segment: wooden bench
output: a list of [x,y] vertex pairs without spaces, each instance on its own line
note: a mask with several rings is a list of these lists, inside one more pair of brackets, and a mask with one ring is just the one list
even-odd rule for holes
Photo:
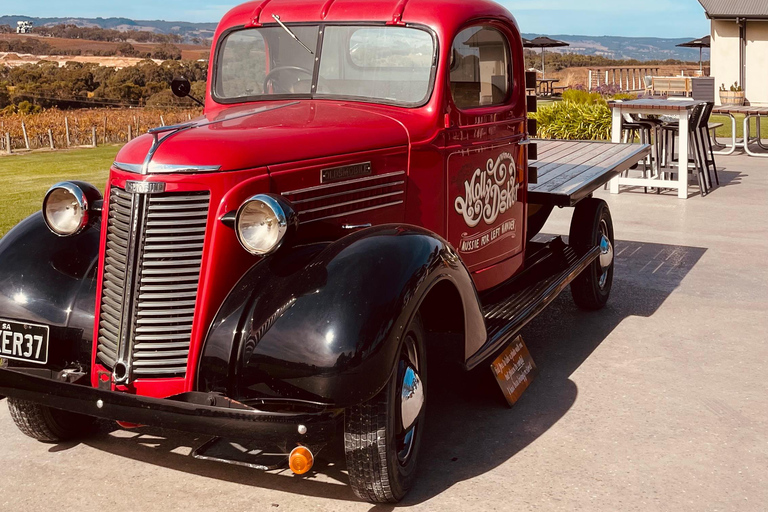
[[660,94],[671,95],[677,95],[690,96],[692,93],[692,79],[689,77],[652,77],[651,92],[654,95]]

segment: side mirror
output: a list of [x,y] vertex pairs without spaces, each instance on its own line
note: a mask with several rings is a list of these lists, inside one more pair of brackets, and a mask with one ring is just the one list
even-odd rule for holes
[[185,78],[178,78],[171,81],[171,89],[174,95],[180,98],[188,97],[201,106],[204,107],[204,103],[190,94],[191,92],[191,84],[189,80]]
[[188,97],[191,91],[191,85],[188,79],[182,78],[177,78],[172,81],[171,85],[171,89],[174,95],[180,98]]

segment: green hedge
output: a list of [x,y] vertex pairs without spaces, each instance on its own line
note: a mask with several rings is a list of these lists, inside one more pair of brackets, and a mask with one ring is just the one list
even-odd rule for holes
[[562,101],[541,108],[530,116],[538,122],[538,138],[581,140],[610,140],[612,119],[610,110],[604,102],[594,103],[579,103],[572,101]]

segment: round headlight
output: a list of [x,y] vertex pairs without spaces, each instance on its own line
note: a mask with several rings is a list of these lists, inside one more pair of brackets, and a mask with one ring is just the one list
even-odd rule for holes
[[80,232],[87,226],[89,218],[89,205],[85,192],[77,185],[70,182],[64,182],[53,186],[47,193],[43,202],[43,216],[47,225],[52,232],[60,236],[71,236]]
[[276,199],[268,195],[257,195],[245,201],[238,211],[236,218],[236,231],[238,239],[243,247],[249,252],[255,255],[266,255],[278,249],[288,229],[288,214]]

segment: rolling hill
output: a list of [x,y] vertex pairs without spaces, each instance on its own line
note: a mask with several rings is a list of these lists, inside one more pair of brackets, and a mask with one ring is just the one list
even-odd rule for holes
[[[548,35],[548,37],[570,43],[570,47],[556,48],[546,50],[561,53],[575,53],[585,55],[596,55],[614,59],[635,59],[643,61],[672,59],[690,61],[698,61],[699,53],[695,49],[675,47],[676,45],[690,40],[694,38],[671,38],[600,36],[566,35]],[[531,39],[543,34],[522,34],[524,38]],[[704,60],[708,60],[709,56],[708,50],[704,50]]]
[[[670,59],[689,60],[698,60],[698,54],[696,50],[675,47],[680,43],[703,34],[694,35],[690,38],[677,39],[606,36],[562,35],[548,35],[550,37],[571,43],[571,47],[549,50],[564,53],[575,53],[587,55],[597,55],[617,59],[660,60]],[[15,28],[17,21],[31,21],[37,26],[48,25],[71,24],[84,27],[98,27],[107,29],[147,31],[166,34],[177,34],[189,41],[194,38],[208,39],[213,36],[217,23],[196,23],[180,21],[146,20],[134,20],[125,18],[39,18],[21,15],[0,15],[0,25],[8,24]],[[541,34],[523,34],[526,38],[531,39]]]

